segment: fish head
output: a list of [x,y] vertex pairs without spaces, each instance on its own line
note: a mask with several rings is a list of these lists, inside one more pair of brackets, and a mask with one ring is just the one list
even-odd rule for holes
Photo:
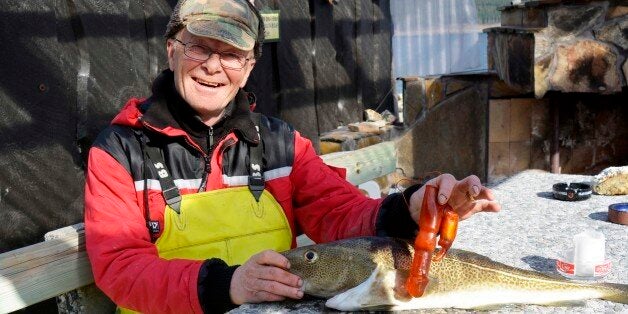
[[290,262],[290,272],[300,277],[303,281],[303,289],[306,294],[321,297],[328,298],[359,285],[369,277],[375,268],[376,264],[366,242],[357,240],[350,241],[338,241],[333,243],[319,244],[296,248],[282,253]]

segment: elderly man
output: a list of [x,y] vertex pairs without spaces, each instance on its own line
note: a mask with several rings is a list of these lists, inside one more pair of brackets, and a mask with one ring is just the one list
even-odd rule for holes
[[[98,138],[90,151],[85,195],[85,224],[87,248],[97,285],[125,311],[184,313],[226,311],[240,304],[303,297],[301,279],[289,272],[290,264],[279,252],[295,246],[295,236],[303,232],[317,242],[367,235],[384,235],[410,238],[415,235],[424,187],[416,186],[383,199],[369,199],[343,179],[342,171],[325,165],[313,150],[311,143],[285,122],[252,112],[255,100],[253,95],[242,90],[261,52],[263,25],[258,11],[246,0],[182,0],[177,4],[166,29],[168,66],[153,83],[152,95],[145,99],[131,99]],[[439,188],[439,203],[450,203],[463,219],[476,212],[500,210],[489,191],[474,175],[458,181],[450,175],[443,175],[430,182]],[[468,193],[477,199],[471,202]]]

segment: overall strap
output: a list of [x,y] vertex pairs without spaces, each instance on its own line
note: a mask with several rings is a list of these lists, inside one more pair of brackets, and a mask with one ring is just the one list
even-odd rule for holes
[[149,197],[148,192],[148,178],[149,168],[145,151],[146,146],[144,137],[142,133],[138,129],[133,129],[134,133],[139,144],[142,156],[142,165],[143,193],[144,216],[146,223],[146,225],[149,231],[152,241],[155,242],[160,231],[159,222],[150,219]]
[[249,168],[248,185],[250,190],[258,203],[259,199],[265,187],[265,182],[263,176],[263,172],[262,167],[263,163],[263,144],[262,140],[261,115],[260,113],[251,112],[251,116],[257,130],[257,134],[260,142],[255,146],[249,144],[249,156],[250,164]]
[[[162,193],[167,204],[178,214],[180,213],[181,200],[182,200],[180,193],[167,169],[165,160],[160,149],[155,146],[151,146],[147,144],[145,135],[143,135],[140,140],[143,147],[143,151],[145,155],[145,159],[149,160],[155,171],[157,172],[162,191]],[[144,189],[147,189],[146,185]]]

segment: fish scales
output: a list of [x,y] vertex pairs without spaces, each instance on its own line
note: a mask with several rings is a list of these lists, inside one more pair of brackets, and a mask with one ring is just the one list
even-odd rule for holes
[[291,271],[304,279],[304,293],[329,299],[326,305],[342,310],[375,309],[397,309],[446,308],[450,307],[463,308],[484,308],[502,304],[529,304],[552,305],[572,301],[599,298],[628,304],[628,286],[619,284],[591,284],[574,282],[528,270],[519,269],[493,261],[486,257],[468,251],[452,249],[441,262],[432,262],[430,273],[430,282],[423,297],[411,299],[402,287],[411,265],[413,253],[412,245],[405,240],[377,237],[363,237],[293,249],[283,253],[291,262]]

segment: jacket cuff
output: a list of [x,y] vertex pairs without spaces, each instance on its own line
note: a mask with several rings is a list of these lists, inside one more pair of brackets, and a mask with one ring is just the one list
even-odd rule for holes
[[376,225],[376,236],[382,236],[409,239],[413,239],[415,236],[418,229],[418,225],[412,218],[409,211],[408,206],[411,195],[418,190],[421,186],[420,184],[409,187],[401,193],[397,193],[389,195],[383,200],[379,210]]
[[229,266],[222,260],[217,258],[212,258],[204,262],[200,269],[198,277],[198,298],[204,313],[224,313],[238,306],[233,304],[230,297],[230,285],[233,274],[239,265]]

